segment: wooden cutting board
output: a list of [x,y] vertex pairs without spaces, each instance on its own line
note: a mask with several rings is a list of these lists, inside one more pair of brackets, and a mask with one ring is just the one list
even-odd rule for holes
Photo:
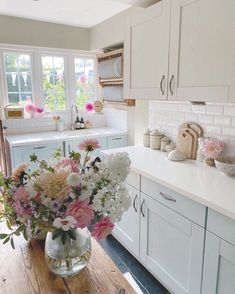
[[193,122],[186,122],[182,124],[179,126],[179,130],[180,129],[188,128],[193,130],[197,133],[198,137],[204,136],[203,135],[203,130],[201,126]]
[[178,133],[177,140],[177,149],[181,152],[187,157],[185,158],[191,159],[193,156],[194,140],[195,140],[193,135],[191,133],[189,129],[180,129]]

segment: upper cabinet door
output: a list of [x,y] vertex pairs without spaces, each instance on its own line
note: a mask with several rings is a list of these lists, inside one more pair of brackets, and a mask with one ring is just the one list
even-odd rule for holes
[[167,99],[167,79],[168,69],[169,37],[170,15],[170,0],[164,0],[148,8],[135,11],[131,16],[126,19],[125,46],[125,60],[124,64],[125,86],[124,91],[126,98],[139,99]]
[[235,100],[235,0],[229,0],[224,1],[218,0],[173,0],[171,10],[170,58],[169,73],[169,89],[168,100],[174,100],[203,101],[214,102],[218,101],[225,102]]

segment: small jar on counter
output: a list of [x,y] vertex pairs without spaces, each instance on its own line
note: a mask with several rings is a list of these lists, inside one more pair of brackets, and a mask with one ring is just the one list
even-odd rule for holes
[[148,129],[143,135],[143,143],[144,147],[150,147],[150,137],[151,131]]
[[153,130],[155,131],[151,132],[150,137],[150,148],[154,150],[160,150],[161,146],[161,139],[162,139],[164,135],[158,131],[157,130]]
[[166,152],[167,151],[166,148],[170,143],[171,142],[169,138],[167,137],[163,137],[161,140],[161,151]]
[[64,131],[65,127],[64,122],[63,120],[59,120],[58,122],[57,120],[57,130],[60,131]]

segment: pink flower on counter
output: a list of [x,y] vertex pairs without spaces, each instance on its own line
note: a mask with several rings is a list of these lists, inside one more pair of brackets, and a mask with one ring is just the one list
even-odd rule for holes
[[218,140],[212,139],[206,139],[202,147],[202,149],[203,153],[206,158],[214,159],[219,156],[221,155],[222,151],[223,151],[225,146],[224,142]]
[[36,110],[37,113],[41,113],[45,110],[43,108],[37,107]]
[[35,104],[29,103],[25,105],[25,111],[28,112],[36,112],[37,110],[37,108]]
[[109,217],[104,217],[98,222],[94,225],[91,235],[97,240],[99,241],[104,239],[111,233],[114,226],[114,225],[111,221]]
[[94,217],[94,211],[92,205],[89,205],[89,201],[86,200],[84,201],[79,200],[75,202],[70,204],[66,213],[67,216],[71,216],[75,218],[77,222],[77,225],[75,225],[79,228],[83,228],[87,226],[88,226]]
[[92,112],[94,110],[94,106],[93,103],[89,103],[89,102],[85,104],[85,110],[88,112]]
[[79,144],[79,149],[81,150],[85,150],[86,152],[90,152],[96,150],[94,149],[100,148],[100,144],[99,144],[98,140],[94,139],[87,139],[85,140]]

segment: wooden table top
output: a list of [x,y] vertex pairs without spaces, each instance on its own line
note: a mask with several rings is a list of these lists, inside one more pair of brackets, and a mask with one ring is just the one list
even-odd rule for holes
[[92,240],[92,254],[91,259],[88,265],[81,273],[74,277],[70,278],[61,278],[55,275],[48,270],[44,256],[44,242],[35,240],[27,243],[23,238],[19,237],[15,239],[15,251],[11,248],[10,244],[0,245],[0,293],[3,294],[58,294],[66,293],[79,294],[132,294],[136,293],[122,274],[109,257],[95,240]]

